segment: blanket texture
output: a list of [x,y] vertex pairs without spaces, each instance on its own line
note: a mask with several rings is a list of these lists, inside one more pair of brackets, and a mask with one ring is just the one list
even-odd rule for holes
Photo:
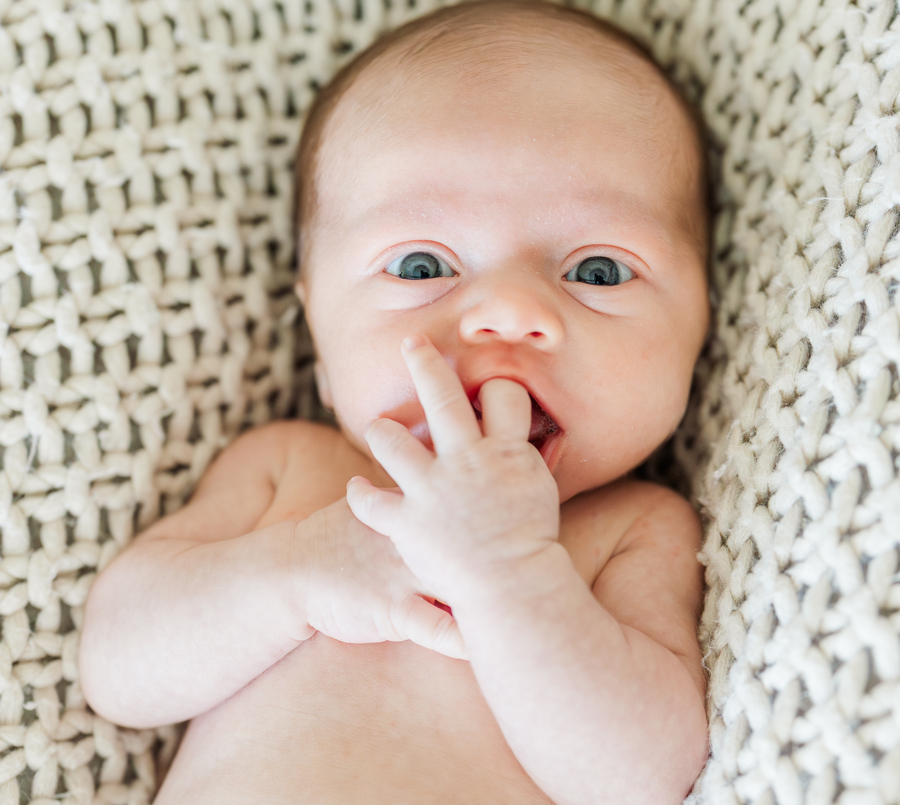
[[[244,427],[289,414],[313,414],[308,345],[292,292],[291,164],[303,114],[318,87],[377,34],[438,5],[417,0],[0,0],[0,618],[0,803],[148,803],[178,740],[179,729],[121,730],[90,713],[79,690],[76,656],[83,605],[92,579],[144,525],[181,505],[214,454]],[[691,798],[695,805],[897,805],[900,801],[900,375],[900,285],[898,93],[900,89],[900,20],[894,0],[596,0],[587,7],[637,35],[700,104],[711,129],[710,146],[719,167],[713,285],[715,318],[688,416],[670,451],[669,479],[690,491],[706,513],[705,562],[709,591],[700,629],[710,674],[711,759]]]

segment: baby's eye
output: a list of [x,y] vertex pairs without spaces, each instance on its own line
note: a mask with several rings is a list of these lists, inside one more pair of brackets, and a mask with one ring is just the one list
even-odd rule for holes
[[386,268],[386,272],[402,279],[417,280],[454,276],[454,272],[442,258],[427,252],[415,252],[396,258]]
[[576,282],[582,282],[593,285],[610,286],[621,284],[633,278],[634,274],[629,268],[619,261],[603,256],[592,256],[582,261],[565,275],[566,280]]

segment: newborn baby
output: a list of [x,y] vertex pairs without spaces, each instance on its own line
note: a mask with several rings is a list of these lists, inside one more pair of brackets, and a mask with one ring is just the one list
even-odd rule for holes
[[582,13],[537,3],[491,2],[454,6],[402,28],[362,55],[322,93],[310,115],[298,155],[301,276],[298,283],[317,351],[319,391],[340,427],[297,421],[272,424],[241,436],[211,467],[187,507],[153,525],[98,576],[86,606],[80,657],[82,687],[90,707],[113,722],[136,728],[192,720],[156,801],[157,805],[328,803],[676,805],[688,793],[707,756],[704,671],[695,632],[702,594],[698,519],[686,500],[628,475],[679,425],[708,320],[703,155],[696,121],[657,67],[628,38]]

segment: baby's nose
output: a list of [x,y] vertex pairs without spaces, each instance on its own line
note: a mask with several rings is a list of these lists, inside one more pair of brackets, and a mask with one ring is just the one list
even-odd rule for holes
[[563,328],[559,316],[542,296],[539,290],[517,286],[506,286],[498,284],[487,289],[462,315],[460,321],[460,337],[465,343],[475,344],[498,340],[510,343],[527,343],[536,348],[546,351],[553,351],[562,340]]

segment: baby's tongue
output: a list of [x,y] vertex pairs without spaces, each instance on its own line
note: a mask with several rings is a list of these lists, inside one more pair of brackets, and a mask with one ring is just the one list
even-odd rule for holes
[[558,430],[558,426],[552,418],[538,405],[532,397],[531,427],[530,425],[529,442],[543,441]]

